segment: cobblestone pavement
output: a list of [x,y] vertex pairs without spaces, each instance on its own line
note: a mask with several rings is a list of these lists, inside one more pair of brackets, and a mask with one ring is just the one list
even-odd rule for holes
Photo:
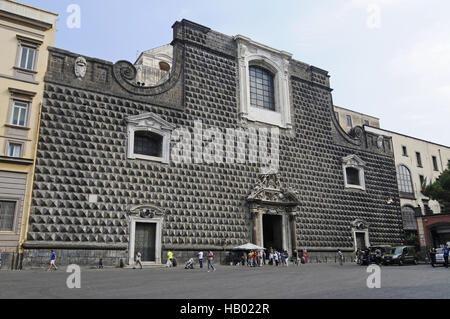
[[298,267],[291,265],[287,268],[268,266],[261,268],[218,266],[217,271],[208,273],[205,269],[186,270],[182,267],[167,269],[107,269],[101,270],[81,269],[81,289],[68,289],[66,283],[69,274],[64,266],[54,273],[43,270],[9,271],[0,271],[0,298],[139,298],[162,299],[210,299],[214,298],[227,299],[247,299],[323,298],[327,299],[342,298],[348,299],[361,298],[365,299],[376,298],[388,299],[393,298],[450,298],[450,270],[442,267],[434,268],[428,265],[408,266],[391,266],[381,267],[381,289],[368,289],[366,283],[367,279],[370,274],[366,272],[367,268],[348,263],[341,267],[337,264],[309,264]]

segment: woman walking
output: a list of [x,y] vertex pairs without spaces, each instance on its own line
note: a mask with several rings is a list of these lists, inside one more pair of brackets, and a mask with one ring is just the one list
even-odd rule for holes
[[210,272],[210,268],[214,271],[216,270],[214,266],[213,267],[213,262],[214,256],[212,252],[213,251],[209,251],[208,256],[208,272]]

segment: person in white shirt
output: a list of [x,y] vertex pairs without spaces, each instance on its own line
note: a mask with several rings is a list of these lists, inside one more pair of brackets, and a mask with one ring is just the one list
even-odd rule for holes
[[199,263],[201,270],[203,267],[203,253],[201,250],[198,254]]
[[136,257],[135,267],[134,268],[139,264],[141,270],[143,267],[141,262],[141,258],[142,256],[140,252],[137,252]]

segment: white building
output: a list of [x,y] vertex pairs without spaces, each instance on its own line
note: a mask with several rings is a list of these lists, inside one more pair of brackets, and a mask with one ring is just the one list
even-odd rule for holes
[[428,185],[436,180],[447,167],[450,162],[450,147],[442,145],[397,133],[369,126],[365,126],[366,130],[374,133],[392,137],[401,204],[404,222],[404,228],[407,233],[417,231],[421,247],[425,247],[438,246],[445,243],[450,240],[450,212],[443,212],[439,202],[431,200],[422,194],[422,187],[426,184]]

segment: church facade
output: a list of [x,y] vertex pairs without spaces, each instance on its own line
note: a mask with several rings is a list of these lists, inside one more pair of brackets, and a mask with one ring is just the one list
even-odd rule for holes
[[378,244],[399,244],[403,242],[402,222],[391,139],[357,127],[348,134],[341,128],[334,115],[328,72],[296,60],[287,52],[271,48],[243,36],[228,36],[186,20],[174,23],[173,60],[167,73],[169,63],[164,64],[165,78],[153,87],[139,79],[137,68],[126,60],[113,63],[54,48],[50,49],[49,65],[46,77],[31,211],[23,258],[24,266],[46,263],[49,249],[57,250],[61,263],[96,264],[101,257],[106,265],[117,265],[120,259],[131,264],[137,251],[142,253],[144,263],[164,263],[169,249],[181,260],[196,256],[198,251],[212,250],[220,257],[233,247],[250,242],[266,247],[290,251],[304,247],[317,259],[335,255],[337,248],[349,254],[361,247]]

